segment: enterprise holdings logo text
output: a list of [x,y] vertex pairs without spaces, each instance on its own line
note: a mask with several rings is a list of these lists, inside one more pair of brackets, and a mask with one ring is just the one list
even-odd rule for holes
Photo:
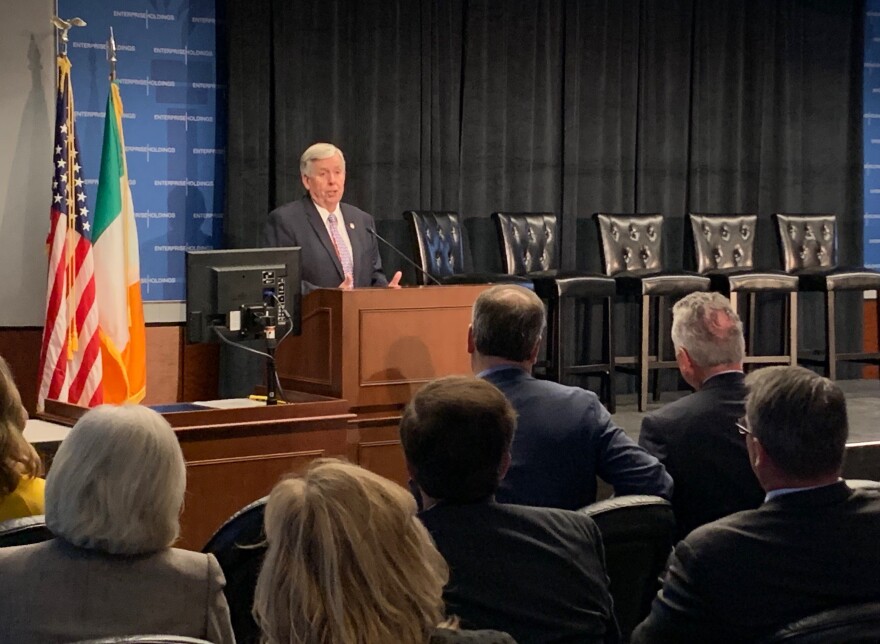
[[187,112],[183,114],[154,114],[153,118],[157,121],[176,121],[183,122],[185,126],[185,130],[188,131],[189,123],[214,123],[214,116],[192,115]]
[[[75,41],[71,43],[72,48],[107,50],[107,44],[98,42],[81,42]],[[130,52],[136,52],[136,46],[116,43],[116,47],[117,51]]]
[[153,47],[153,54],[170,54],[183,56],[186,65],[189,57],[214,57],[214,52],[210,50],[199,50],[189,49],[188,47],[180,48],[158,47]]
[[151,20],[156,21],[163,21],[172,22],[176,21],[176,17],[172,14],[159,14],[147,12],[126,11],[120,10],[113,10],[113,16],[119,18],[128,18],[144,20],[146,28],[149,29],[149,24]]

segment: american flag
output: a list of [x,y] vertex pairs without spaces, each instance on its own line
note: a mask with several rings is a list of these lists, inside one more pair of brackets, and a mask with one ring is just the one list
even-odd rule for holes
[[54,170],[49,234],[47,240],[49,259],[46,316],[40,359],[40,387],[38,397],[38,409],[42,409],[46,398],[91,407],[102,403],[102,366],[95,295],[94,271],[90,233],[91,224],[79,159],[79,148],[75,133],[74,112],[69,58],[61,55],[58,59],[58,88],[53,156]]

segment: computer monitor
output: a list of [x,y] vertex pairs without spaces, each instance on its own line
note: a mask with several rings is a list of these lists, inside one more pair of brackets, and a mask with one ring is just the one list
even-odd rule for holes
[[191,343],[220,342],[219,334],[231,342],[267,338],[267,329],[274,333],[272,339],[280,339],[289,333],[298,335],[301,331],[301,259],[299,246],[259,249],[186,251],[186,303],[187,339]]

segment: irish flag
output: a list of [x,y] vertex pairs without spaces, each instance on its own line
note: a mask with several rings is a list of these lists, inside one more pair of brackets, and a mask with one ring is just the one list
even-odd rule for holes
[[122,128],[123,107],[117,83],[111,82],[106,113],[100,174],[93,223],[92,237],[103,369],[104,402],[113,404],[138,403],[144,398],[146,384],[145,332],[139,270],[139,253],[132,198],[129,186]]

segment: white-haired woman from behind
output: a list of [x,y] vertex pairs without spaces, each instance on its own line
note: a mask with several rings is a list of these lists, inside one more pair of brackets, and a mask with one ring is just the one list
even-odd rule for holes
[[171,548],[179,533],[179,515],[183,501],[186,479],[184,459],[172,428],[159,414],[143,406],[110,407],[104,405],[84,414],[58,449],[46,482],[46,523],[57,538],[43,543],[0,549],[0,640],[25,644],[63,642],[136,634],[167,634],[203,638],[219,644],[234,643],[227,604],[222,589],[226,581],[214,556]]
[[262,631],[263,641],[269,644],[380,644],[384,643],[415,644],[453,642],[512,643],[511,636],[493,631],[457,631],[454,621],[445,619],[442,591],[448,579],[448,567],[416,514],[416,503],[410,492],[390,481],[358,466],[335,459],[314,460],[303,476],[284,479],[271,491],[265,512],[265,528],[268,547],[255,592],[254,615]]

